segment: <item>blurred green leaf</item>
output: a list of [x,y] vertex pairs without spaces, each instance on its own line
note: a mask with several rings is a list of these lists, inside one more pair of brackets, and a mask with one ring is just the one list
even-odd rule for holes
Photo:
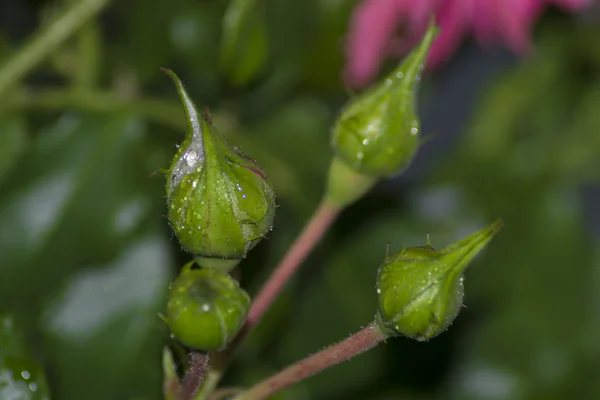
[[233,84],[238,85],[244,85],[262,71],[268,56],[268,47],[266,27],[264,20],[265,16],[264,3],[258,0],[230,0],[223,19],[221,42],[220,67],[224,71],[228,73]]
[[[144,149],[144,124],[138,119],[123,115],[106,118],[85,118],[71,114],[62,116],[55,125],[50,125],[36,136],[27,153],[14,168],[18,168],[20,174],[12,174],[4,186],[0,199],[0,272],[4,278],[0,282],[0,299],[3,304],[25,309],[41,303],[51,292],[55,291],[65,277],[82,265],[106,262],[129,245],[130,238],[136,234],[142,226],[153,219],[158,221],[157,206],[162,207],[162,181],[147,178],[152,170],[144,161],[153,157]],[[35,314],[29,313],[29,318],[35,318]]]
[[300,211],[307,215],[322,195],[327,169],[331,156],[329,130],[331,117],[327,112],[324,104],[313,98],[301,98],[285,105],[268,120],[250,127],[248,134],[254,142],[259,143],[265,149],[265,153],[276,154],[279,159],[286,163],[281,166],[269,165],[269,160],[264,160],[265,169],[268,175],[272,173],[276,192],[286,193],[286,200],[293,204]]
[[316,33],[304,60],[303,67],[303,79],[305,83],[314,88],[323,91],[336,93],[340,92],[343,87],[341,83],[341,74],[345,63],[344,45],[345,37],[348,31],[348,25],[352,12],[360,0],[318,0],[315,6],[317,16]]
[[134,398],[159,399],[162,385],[161,354],[165,330],[157,314],[163,305],[170,276],[169,268],[173,263],[168,254],[167,244],[162,235],[157,235],[154,228],[151,233],[134,242],[116,259],[96,270],[84,270],[70,279],[63,294],[50,304],[44,313],[43,326],[46,333],[46,345],[53,370],[57,397],[64,400],[89,399],[130,399]]
[[5,314],[0,317],[0,399],[7,400],[47,400],[50,398],[44,372],[38,363],[32,358],[25,342],[25,337],[22,330],[17,325],[17,321],[10,315]]

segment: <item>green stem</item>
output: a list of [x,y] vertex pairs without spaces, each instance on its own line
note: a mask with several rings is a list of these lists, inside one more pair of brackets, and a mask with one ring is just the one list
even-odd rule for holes
[[378,326],[375,321],[358,332],[346,339],[298,362],[256,385],[236,398],[234,400],[260,400],[265,399],[281,390],[301,381],[341,362],[346,361],[359,354],[371,349],[388,337]]
[[38,91],[23,91],[10,98],[7,107],[12,108],[21,108],[45,110],[59,110],[72,108],[95,112],[108,112],[123,111],[143,116],[151,120],[171,127],[178,130],[186,129],[186,120],[182,117],[181,106],[177,103],[153,98],[137,99],[131,99],[119,96],[112,92],[106,91],[99,91],[66,89],[47,89]]
[[103,9],[111,0],[81,0],[68,9],[52,23],[43,29],[37,32],[15,55],[8,59],[4,65],[0,68],[0,98],[4,97],[5,92],[39,64],[80,28]]
[[79,88],[86,89],[92,88],[96,86],[98,79],[101,54],[100,47],[100,43],[101,39],[100,34],[100,29],[97,21],[91,21],[86,26],[82,28],[81,32],[78,36],[78,55],[77,59],[78,63],[75,79],[75,83]]

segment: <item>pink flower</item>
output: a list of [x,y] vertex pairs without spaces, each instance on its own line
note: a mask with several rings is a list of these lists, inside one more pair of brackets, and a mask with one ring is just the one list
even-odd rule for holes
[[427,26],[430,16],[434,14],[441,31],[432,46],[427,63],[429,69],[435,69],[450,58],[460,44],[463,37],[471,31],[482,46],[502,42],[517,54],[523,54],[531,49],[529,34],[533,23],[540,15],[547,4],[552,3],[568,11],[575,11],[589,4],[593,0],[363,0],[354,12],[350,24],[350,30],[346,45],[347,60],[345,78],[350,85],[358,87],[368,84],[377,74],[383,60],[388,54],[402,56],[419,40]]

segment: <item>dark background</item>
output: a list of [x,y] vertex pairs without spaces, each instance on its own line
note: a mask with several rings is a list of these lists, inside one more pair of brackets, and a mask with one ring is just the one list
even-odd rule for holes
[[[266,35],[237,49],[232,67],[220,64],[221,23],[227,0],[127,0],[114,2],[0,97],[0,309],[4,313],[0,343],[0,399],[42,399],[49,392],[54,399],[161,399],[161,350],[170,340],[157,314],[162,309],[168,284],[188,258],[173,238],[165,218],[164,180],[161,175],[149,176],[154,170],[167,167],[185,131],[185,120],[174,87],[158,67],[175,69],[199,106],[210,106],[218,131],[262,164],[274,183],[279,203],[273,232],[240,264],[242,286],[253,296],[319,202],[331,155],[329,131],[349,92],[341,80],[343,39],[354,0],[268,0],[261,3]],[[279,399],[375,399],[539,400],[600,398],[600,260],[598,250],[600,227],[600,31],[597,9],[570,17],[550,8],[534,31],[535,52],[522,60],[499,48],[481,50],[468,40],[450,63],[423,80],[419,98],[422,131],[429,139],[404,175],[379,184],[368,196],[347,209],[241,351],[224,384],[249,386],[288,364],[341,339],[370,322],[376,310],[375,275],[389,241],[393,250],[425,243],[427,232],[438,249],[502,216],[506,226],[467,272],[465,307],[449,331],[425,344],[400,338],[279,394]],[[0,0],[0,71],[29,38],[77,1]]]

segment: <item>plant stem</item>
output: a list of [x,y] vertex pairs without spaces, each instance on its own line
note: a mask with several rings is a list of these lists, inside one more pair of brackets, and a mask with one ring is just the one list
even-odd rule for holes
[[74,82],[78,88],[88,89],[96,86],[98,82],[101,53],[101,36],[100,27],[97,21],[90,21],[87,25],[82,28],[78,38],[78,51],[77,55],[78,65],[76,70],[76,74],[74,78]]
[[14,84],[33,69],[60,46],[66,40],[88,21],[101,11],[111,0],[81,0],[68,9],[52,23],[42,30],[38,31],[23,47],[0,68],[0,98],[4,97],[5,92]]
[[185,377],[181,386],[181,390],[179,396],[179,400],[192,400],[201,384],[203,382],[207,372],[209,363],[209,354],[193,352],[190,355],[190,365],[189,370]]
[[119,96],[110,91],[62,89],[45,89],[37,91],[22,91],[11,98],[7,106],[11,108],[22,108],[46,110],[59,110],[73,108],[81,110],[96,112],[112,112],[123,111],[141,115],[151,120],[176,129],[186,129],[186,122],[182,115],[181,104],[154,98],[130,99]]
[[282,371],[259,383],[247,391],[236,398],[236,400],[260,400],[265,399],[281,390],[301,381],[326,369],[344,361],[348,360],[361,353],[371,349],[387,338],[387,335],[380,330],[377,324],[374,322],[343,341],[331,346],[320,352],[304,359],[288,367]]
[[341,209],[328,201],[323,200],[317,208],[309,222],[290,248],[284,257],[280,262],[268,280],[263,286],[256,297],[251,306],[248,316],[242,329],[232,346],[242,341],[259,322],[265,313],[289,280],[297,271],[310,252],[320,240],[331,225],[336,219]]
[[210,367],[206,376],[194,399],[195,400],[207,400],[211,394],[212,395],[221,379],[222,376],[227,366],[228,361],[226,358],[226,353],[221,352],[211,354]]

